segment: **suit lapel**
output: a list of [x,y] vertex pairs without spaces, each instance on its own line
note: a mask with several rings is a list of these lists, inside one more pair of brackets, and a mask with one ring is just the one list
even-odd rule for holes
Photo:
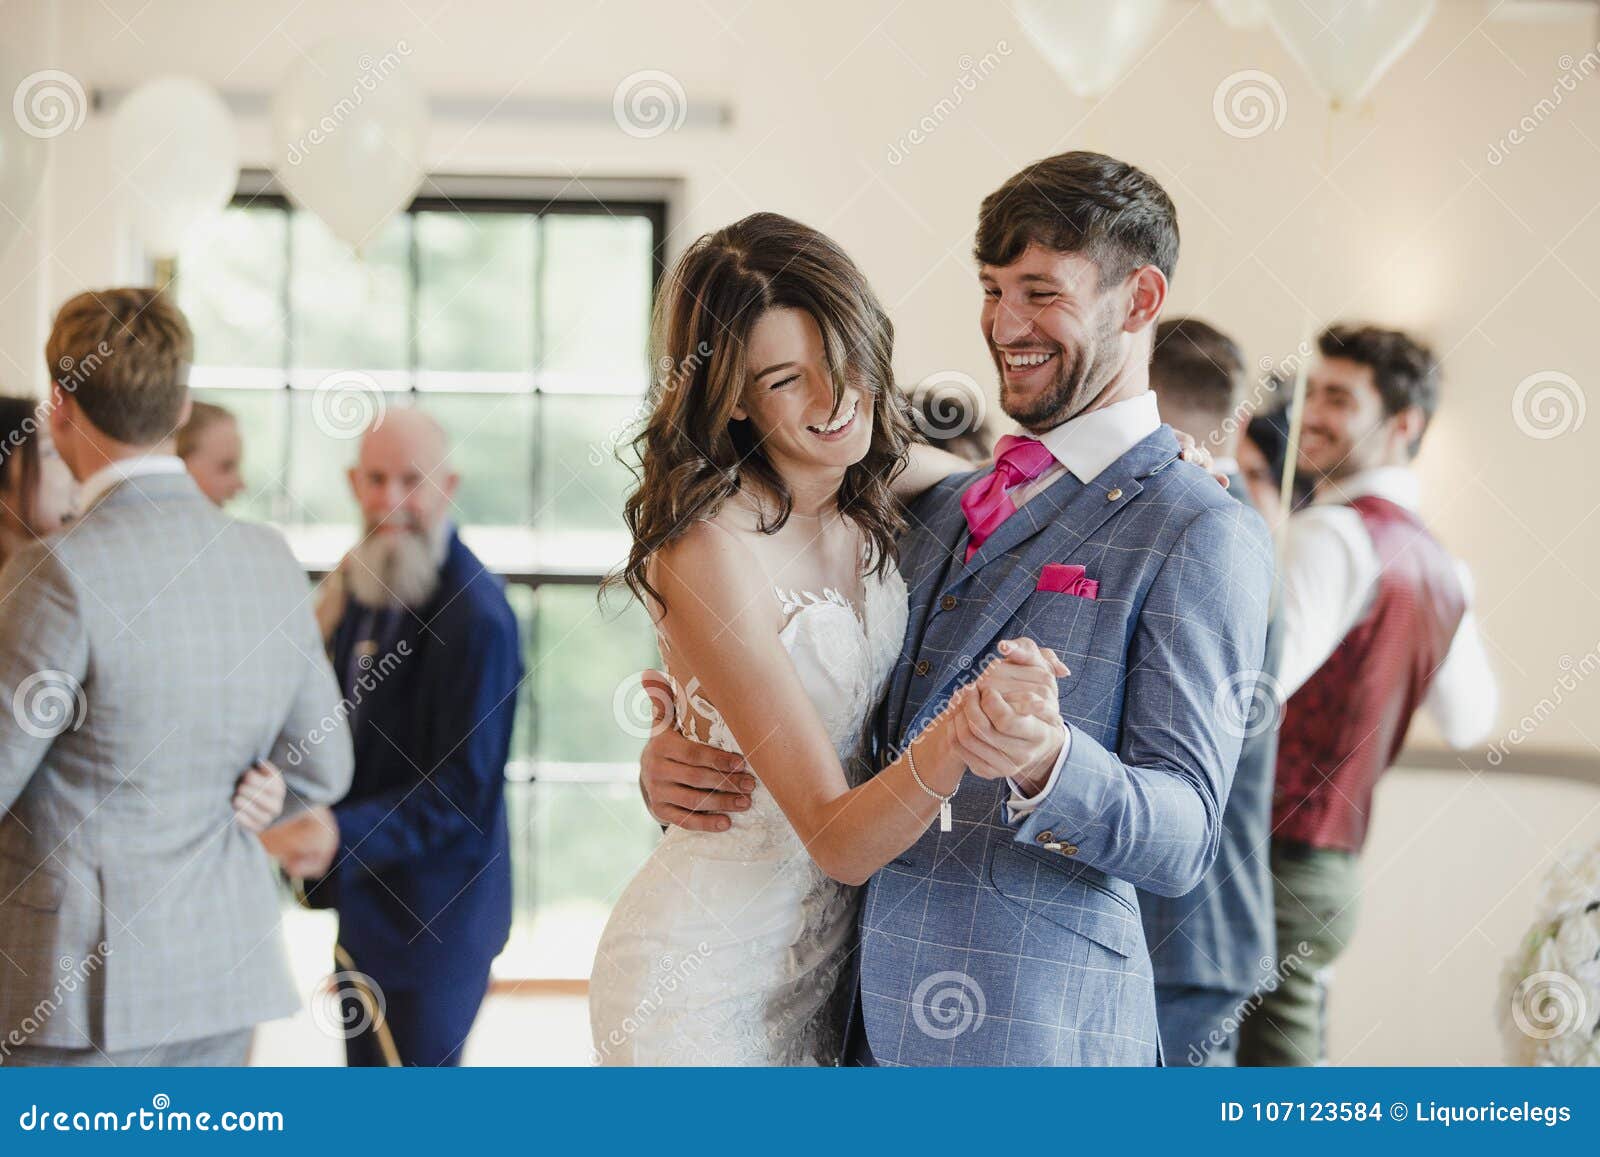
[[[948,586],[966,579],[971,582],[963,601],[969,608],[968,638],[960,650],[974,662],[984,654],[1037,585],[1040,567],[1047,561],[1067,562],[1078,548],[1143,491],[1141,480],[1178,458],[1178,446],[1169,428],[1162,427],[1141,441],[1086,485],[1068,473],[1035,497],[998,528],[963,569],[948,572],[956,577]],[[927,685],[938,691],[922,704],[944,700],[948,684],[961,671],[960,654],[948,653]],[[938,592],[928,592],[923,604],[931,603]],[[964,551],[964,536],[957,549]]]

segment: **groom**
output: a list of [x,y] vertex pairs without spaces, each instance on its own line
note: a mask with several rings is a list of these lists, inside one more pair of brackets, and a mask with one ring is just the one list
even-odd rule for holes
[[[1161,424],[1147,378],[1153,336],[1179,251],[1175,207],[1151,176],[1108,156],[1077,151],[1039,161],[984,199],[975,244],[984,296],[980,324],[1000,376],[1000,405],[1023,430],[999,443],[994,469],[947,479],[913,505],[899,558],[911,594],[908,632],[878,716],[874,743],[880,764],[940,711],[957,687],[990,660],[1000,639],[1027,636],[1054,650],[1072,671],[1059,685],[1063,730],[1047,755],[1001,782],[968,775],[953,801],[953,831],[930,830],[865,886],[852,1061],[896,1065],[1150,1065],[1160,1061],[1152,978],[1135,889],[1176,897],[1194,888],[1213,860],[1243,728],[1239,725],[1261,664],[1273,562],[1266,527],[1199,468],[1181,460],[1173,431]],[[645,750],[641,783],[659,819],[717,831],[755,785],[736,762],[663,731]]]

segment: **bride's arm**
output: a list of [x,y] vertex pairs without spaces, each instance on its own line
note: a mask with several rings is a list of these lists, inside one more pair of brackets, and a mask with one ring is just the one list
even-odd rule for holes
[[913,443],[909,449],[906,468],[891,480],[891,490],[900,501],[908,503],[950,475],[972,471],[975,467],[971,462],[952,453],[924,443]]
[[[939,802],[916,785],[905,754],[866,783],[851,790],[826,730],[780,640],[778,605],[744,545],[721,529],[702,523],[656,557],[651,579],[665,598],[666,610],[660,625],[684,671],[692,671],[744,750],[746,762],[775,799],[819,868],[842,883],[858,884],[913,844],[939,811]],[[971,737],[961,732],[962,711],[947,711],[913,741],[917,770],[925,784],[945,796],[954,791],[969,760],[959,745]],[[1047,686],[1054,703],[1054,679],[1044,674],[1037,681]]]

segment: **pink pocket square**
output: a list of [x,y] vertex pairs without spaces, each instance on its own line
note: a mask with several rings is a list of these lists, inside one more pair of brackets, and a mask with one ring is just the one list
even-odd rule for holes
[[1036,587],[1037,591],[1069,594],[1094,600],[1098,595],[1098,581],[1087,577],[1084,566],[1075,564],[1046,564],[1042,570]]

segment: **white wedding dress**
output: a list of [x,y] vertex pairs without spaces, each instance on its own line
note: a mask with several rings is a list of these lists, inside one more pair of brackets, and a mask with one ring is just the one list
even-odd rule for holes
[[[601,939],[590,980],[590,1016],[597,1064],[751,1066],[833,1064],[839,1060],[850,995],[843,981],[855,936],[856,890],[830,879],[816,867],[771,794],[763,785],[725,833],[693,832],[672,826],[620,896]],[[869,722],[901,645],[907,618],[906,586],[892,563],[884,577],[865,576],[862,615],[839,592],[775,592],[788,616],[780,637],[853,785],[868,771],[859,758]],[[691,672],[675,671],[679,726],[687,737],[732,752],[740,749],[717,709],[698,693]]]

